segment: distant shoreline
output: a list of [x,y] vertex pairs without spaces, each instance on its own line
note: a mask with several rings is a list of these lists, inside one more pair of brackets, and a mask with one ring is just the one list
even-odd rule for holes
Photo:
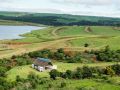
[[17,26],[27,26],[25,25],[30,26],[37,26],[42,27],[47,25],[44,25],[35,23],[23,22],[17,21],[5,20],[0,20],[0,25],[5,25],[14,26],[12,25]]

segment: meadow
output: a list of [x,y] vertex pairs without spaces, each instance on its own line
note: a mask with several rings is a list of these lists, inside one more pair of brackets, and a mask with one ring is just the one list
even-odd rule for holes
[[[7,79],[9,82],[14,81],[16,80],[16,76],[18,76],[18,75],[22,78],[26,79],[29,74],[32,73],[36,74],[37,75],[43,79],[43,80],[45,79],[44,83],[39,85],[37,85],[36,89],[33,90],[48,90],[48,87],[51,90],[64,90],[68,89],[73,90],[110,90],[108,89],[113,90],[119,90],[120,88],[119,86],[120,82],[120,77],[115,76],[113,77],[108,77],[108,79],[107,80],[101,79],[95,79],[95,78],[79,80],[75,79],[71,80],[69,79],[65,79],[59,78],[56,80],[51,80],[49,77],[49,71],[39,72],[38,71],[33,69],[30,65],[25,65],[27,66],[19,66],[14,68],[7,72]],[[54,62],[55,65],[58,65],[58,70],[62,72],[65,72],[67,70],[74,70],[78,67],[83,67],[85,65],[91,67],[96,67],[96,66],[100,67],[104,67],[115,64],[116,63],[111,62],[110,64],[110,62],[106,63],[92,63],[88,64],[74,63],[66,63],[58,62]],[[21,88],[22,87],[18,85],[17,88]],[[62,87],[62,83],[64,84]]]
[[[119,27],[118,29],[115,29],[115,27],[107,26],[92,26],[88,28],[87,27],[89,26],[62,26],[56,27],[51,26],[44,28],[44,30],[36,30],[29,33],[27,33],[20,36],[26,37],[22,39],[11,40],[5,41],[0,41],[0,43],[20,43],[29,43],[29,44],[17,45],[11,44],[14,46],[10,46],[7,44],[9,48],[10,49],[5,48],[0,51],[1,55],[0,54],[0,58],[2,58],[5,56],[9,57],[15,54],[27,53],[26,52],[26,51],[31,52],[29,51],[40,50],[46,48],[52,49],[63,48],[68,50],[79,51],[83,51],[87,49],[89,50],[94,49],[99,49],[103,48],[108,45],[113,49],[116,50],[116,49],[120,49],[119,43],[120,35],[119,37],[120,33]],[[84,45],[85,43],[89,44],[89,47],[85,48]]]
[[[46,77],[49,78],[49,71],[41,72],[39,72],[31,67],[31,65],[27,65],[23,66],[19,66],[14,68],[7,72],[7,80],[10,81],[15,81],[17,75],[19,75],[21,78],[25,78],[26,79],[28,75],[32,72],[38,75],[42,78],[42,77]],[[105,62],[101,63],[100,62],[98,63],[69,63],[59,62],[55,62],[52,64],[57,65],[58,69],[58,71],[63,72],[65,72],[67,70],[74,70],[78,67],[88,66],[91,67],[105,67],[111,65],[116,64],[116,62],[107,62],[103,63]]]
[[[9,57],[13,56],[14,55],[22,55],[22,54],[31,52],[44,49],[50,49],[55,50],[59,48],[62,48],[69,51],[82,51],[96,49],[102,49],[106,46],[109,45],[111,49],[116,50],[120,49],[120,41],[119,43],[120,37],[120,32],[119,28],[115,29],[114,27],[106,26],[89,26],[91,27],[85,26],[61,26],[57,27],[49,26],[45,28],[43,29],[45,30],[38,30],[32,31],[29,33],[27,33],[20,36],[22,36],[26,38],[13,40],[0,41],[1,45],[3,43],[8,47],[4,47],[4,50],[1,46],[0,49],[1,49],[0,54],[0,58]],[[91,79],[75,80],[63,79],[59,78],[56,80],[51,80],[49,75],[49,71],[39,72],[31,67],[31,65],[26,65],[22,66],[17,66],[6,72],[7,75],[6,80],[10,82],[15,81],[17,76],[19,75],[22,78],[27,79],[27,76],[32,72],[36,74],[41,78],[46,78],[48,79],[48,83],[44,83],[43,85],[38,85],[36,89],[34,90],[48,90],[47,88],[51,83],[51,87],[50,90],[64,90],[68,89],[73,90],[120,90],[119,83],[120,85],[120,77],[116,76],[112,77],[108,77],[108,80],[99,79],[101,80]],[[91,67],[105,67],[111,65],[116,64],[116,62],[106,62],[86,63],[73,63],[57,62],[56,60],[52,63],[58,66],[58,71],[63,72],[64,72],[67,70],[74,70],[78,67],[88,66]],[[62,88],[61,87],[61,83],[66,83],[66,86]],[[86,42],[90,46],[86,47],[84,46]],[[15,44],[13,43],[19,43],[17,44],[13,45]],[[21,86],[17,86],[20,88],[21,88]],[[11,43],[11,45],[8,44]]]

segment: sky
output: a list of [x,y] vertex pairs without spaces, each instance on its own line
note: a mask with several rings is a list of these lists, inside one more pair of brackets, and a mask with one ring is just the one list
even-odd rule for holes
[[120,0],[0,0],[0,11],[19,11],[30,12],[47,13],[52,13],[65,14],[82,15],[99,16],[116,17],[120,17]]

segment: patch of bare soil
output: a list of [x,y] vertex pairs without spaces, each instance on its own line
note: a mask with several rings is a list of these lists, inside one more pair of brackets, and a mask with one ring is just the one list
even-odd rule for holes
[[91,26],[87,26],[86,28],[85,26],[85,32],[89,32],[87,33],[93,32],[91,28],[89,27]]
[[120,27],[113,27],[114,30],[119,30],[120,32]]

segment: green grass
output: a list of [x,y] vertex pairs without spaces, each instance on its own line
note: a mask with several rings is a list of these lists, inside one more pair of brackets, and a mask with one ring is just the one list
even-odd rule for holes
[[92,26],[91,28],[93,32],[93,34],[97,35],[110,36],[119,36],[120,35],[120,31],[118,30],[114,30],[113,27],[109,26]]
[[105,46],[109,45],[112,49],[120,49],[120,41],[119,43],[120,37],[118,36],[114,37],[110,37],[106,38],[98,37],[91,38],[93,37],[86,38],[88,37],[84,38],[81,38],[73,40],[71,40],[68,42],[72,45],[71,46],[75,47],[79,47],[84,48],[84,44],[87,43],[89,44],[89,48],[93,49],[96,48],[100,49],[104,47]]
[[[49,89],[52,90],[68,90],[66,89],[73,90],[120,90],[120,86],[118,85],[114,85],[109,83],[101,82],[97,82],[91,79],[77,80],[69,80],[60,79],[56,80],[52,81],[52,80],[47,82],[47,84],[39,85],[36,90],[47,90],[48,85],[50,84],[53,86]],[[66,83],[66,86],[62,88],[60,87],[62,82]]]
[[[0,57],[1,58],[8,56],[10,56],[16,54],[26,53],[26,50],[32,52],[30,51],[36,50],[40,50],[46,48],[54,48],[52,49],[61,48],[67,48],[65,47],[71,48],[73,48],[69,50],[81,51],[85,50],[84,45],[86,43],[90,44],[88,50],[94,49],[98,49],[102,48],[107,45],[108,45],[112,48],[110,49],[120,49],[120,41],[119,43],[120,35],[120,31],[118,30],[113,30],[112,27],[104,26],[91,26],[92,32],[86,32],[84,29],[86,28],[83,26],[70,26],[54,27],[50,26],[52,27],[48,27],[43,30],[35,30],[29,33],[28,33],[21,35],[25,38],[16,40],[10,40],[6,42],[15,42],[30,43],[32,44],[21,46],[18,48],[20,49],[16,48],[12,50],[0,51],[1,54]],[[45,44],[43,43],[46,42]],[[74,49],[77,48],[79,49]]]
[[[20,77],[25,78],[27,78],[27,75],[31,72],[33,72],[37,74],[41,77],[49,77],[49,71],[42,72],[38,72],[38,71],[32,68],[31,69],[31,65],[25,65],[27,66],[22,66],[16,67],[7,72],[7,80],[10,81],[14,81],[17,75],[20,75]],[[68,63],[56,62],[53,64],[57,65],[58,69],[58,71],[63,72],[65,72],[67,70],[74,70],[78,67],[81,67],[85,65],[88,66],[93,67],[97,66],[104,67],[109,65],[116,64],[114,62],[108,63],[91,63],[87,64],[75,63]]]
[[29,33],[27,33],[20,36],[26,37],[25,38],[17,40],[14,40],[14,42],[29,42],[34,43],[38,42],[36,43],[46,41],[50,41],[55,39],[53,35],[52,36],[52,31],[56,28],[51,27],[47,27],[49,28],[46,28],[42,30],[36,30],[32,31]]
[[109,36],[113,36],[120,35],[120,31],[118,30],[114,30],[113,27],[107,26],[92,26],[90,27],[92,31],[90,32],[86,32],[85,30],[85,26],[63,26],[65,27],[61,27],[61,29],[57,30],[56,33],[61,36],[69,36],[73,35],[71,36],[78,35],[84,36],[87,35],[98,35]]
[[63,26],[65,27],[61,27],[61,29],[59,29],[56,31],[57,35],[62,36],[69,36],[82,35],[80,36],[87,35],[92,35],[89,33],[87,33],[84,31],[85,27],[83,26]]

